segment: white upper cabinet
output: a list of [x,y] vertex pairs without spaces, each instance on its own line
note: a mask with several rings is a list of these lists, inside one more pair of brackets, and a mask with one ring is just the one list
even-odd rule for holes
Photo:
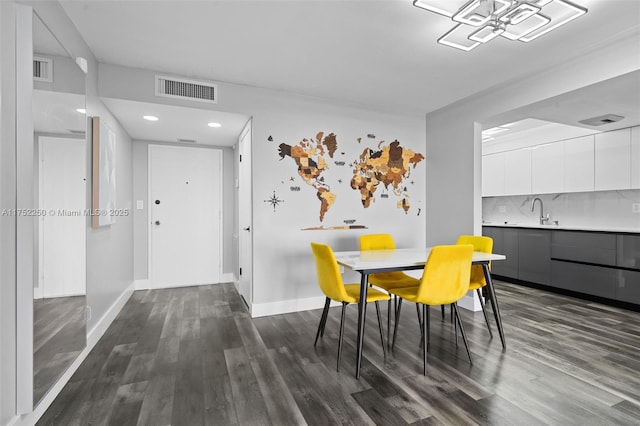
[[531,193],[531,150],[528,148],[504,152],[504,195],[518,195]]
[[640,189],[640,127],[632,127],[631,130],[631,188],[636,189]]
[[576,137],[560,141],[506,151],[483,155],[482,160],[482,196],[502,196],[611,190],[640,189],[640,126]]
[[497,196],[504,195],[504,173],[505,169],[504,158],[504,153],[499,153],[495,154],[484,155],[482,158],[482,196]]
[[565,156],[564,143],[560,142],[556,142],[547,144],[531,147],[531,168],[532,172],[531,185],[531,191],[533,194],[554,193],[565,192]]
[[629,189],[631,186],[631,128],[595,134],[595,190],[612,190]]
[[594,190],[594,135],[589,135],[564,141],[565,156],[564,159],[565,177],[564,192],[585,192]]

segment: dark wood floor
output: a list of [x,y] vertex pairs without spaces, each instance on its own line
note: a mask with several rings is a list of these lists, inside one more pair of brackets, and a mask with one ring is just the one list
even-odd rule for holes
[[86,296],[72,296],[38,299],[34,299],[34,362],[34,403],[38,402],[86,346],[86,325],[85,316]]
[[490,340],[482,314],[461,310],[475,363],[469,364],[462,342],[456,347],[451,321],[441,321],[438,311],[432,313],[428,376],[423,377],[417,322],[412,305],[406,303],[395,351],[383,360],[373,308],[367,318],[367,331],[361,380],[354,378],[356,306],[348,308],[342,369],[339,373],[335,370],[339,308],[332,308],[323,341],[314,349],[313,341],[321,310],[251,319],[232,284],[175,289],[135,292],[109,329],[38,423],[44,425],[293,425],[308,424],[453,425],[472,424],[495,425],[640,425],[640,314],[502,282],[496,283],[508,346],[504,352],[497,336]]

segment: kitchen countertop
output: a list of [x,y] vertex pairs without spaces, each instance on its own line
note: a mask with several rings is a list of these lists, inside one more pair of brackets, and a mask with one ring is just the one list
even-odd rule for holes
[[550,230],[586,231],[597,232],[626,233],[640,234],[640,226],[636,228],[630,228],[610,226],[573,226],[549,224],[549,225],[530,224],[503,222],[483,222],[482,226],[496,227],[513,228],[543,229]]

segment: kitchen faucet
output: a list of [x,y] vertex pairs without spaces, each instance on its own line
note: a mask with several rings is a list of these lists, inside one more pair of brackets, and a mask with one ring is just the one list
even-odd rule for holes
[[546,217],[545,217],[543,213],[544,209],[543,208],[543,202],[539,197],[535,197],[532,202],[531,209],[532,213],[534,210],[536,200],[537,201],[539,201],[540,205],[540,216],[539,221],[540,225],[544,225],[546,221],[550,220],[549,219],[548,213]]

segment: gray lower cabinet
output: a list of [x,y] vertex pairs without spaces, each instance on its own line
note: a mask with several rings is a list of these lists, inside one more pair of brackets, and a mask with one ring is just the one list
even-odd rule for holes
[[551,281],[550,279],[551,261],[550,251],[551,243],[551,231],[532,229],[520,229],[518,235],[518,279],[538,284],[549,285]]
[[640,270],[640,235],[621,234],[617,236],[617,266]]
[[551,285],[555,287],[591,295],[612,299],[616,299],[616,290],[618,279],[618,272],[616,269],[591,265],[588,265],[558,260],[551,260]]
[[505,254],[507,260],[492,262],[492,272],[497,275],[589,295],[640,305],[640,235],[568,230],[552,230],[533,228],[516,228],[484,226],[482,234],[494,238],[494,253]]
[[640,305],[640,271],[634,271],[622,270],[618,272],[618,284],[616,290],[616,299],[622,301]]
[[505,255],[507,259],[491,263],[492,273],[501,276],[511,278],[518,278],[518,229],[503,228],[497,227],[483,227],[483,235],[493,238],[493,252]]
[[587,263],[616,266],[616,234],[573,231],[565,231],[559,230],[553,232],[551,247],[551,257],[555,259],[570,260]]

